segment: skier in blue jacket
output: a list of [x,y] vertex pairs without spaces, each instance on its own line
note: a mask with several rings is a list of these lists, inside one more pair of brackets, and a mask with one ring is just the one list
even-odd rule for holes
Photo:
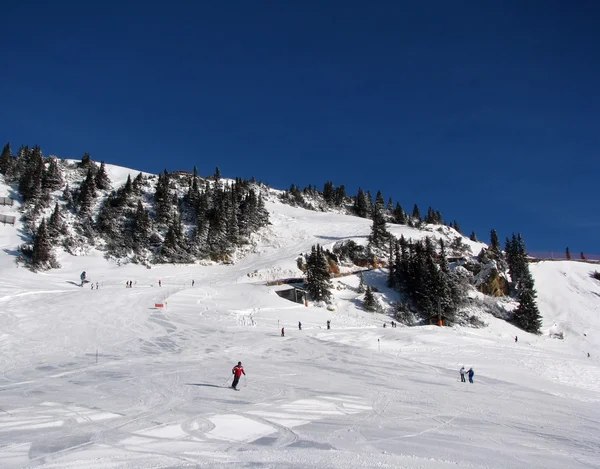
[[472,368],[471,367],[468,371],[468,376],[469,382],[473,384],[474,382],[473,380],[474,372]]

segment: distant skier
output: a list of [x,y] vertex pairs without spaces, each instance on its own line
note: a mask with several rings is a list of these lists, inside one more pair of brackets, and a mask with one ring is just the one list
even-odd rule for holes
[[162,285],[162,284],[161,280],[158,281],[159,287],[163,286]]
[[282,327],[281,332],[281,337],[284,337],[285,335],[284,327]]
[[326,322],[327,326],[328,331],[330,328],[330,320],[327,320],[327,324]]
[[232,373],[234,377],[231,387],[236,390],[238,390],[237,387],[240,378],[242,374],[246,375],[243,367],[241,362],[237,362],[239,363],[232,369]]
[[465,377],[465,368],[463,365],[460,370],[460,374],[461,382],[466,382]]
[[83,285],[86,279],[86,271],[83,271],[80,276],[81,283],[81,287],[83,287]]
[[298,325],[299,330],[302,330],[302,324],[299,320]]
[[386,324],[384,321],[383,326],[383,328],[386,328]]
[[196,280],[192,280],[191,284],[192,286],[193,287],[194,287],[195,281]]
[[474,372],[472,368],[471,367],[468,371],[468,378],[470,383],[473,384],[473,380]]
[[514,339],[515,343],[519,342],[518,341],[518,337],[516,335]]
[[99,287],[99,285],[97,281],[96,283],[96,289],[100,288]]

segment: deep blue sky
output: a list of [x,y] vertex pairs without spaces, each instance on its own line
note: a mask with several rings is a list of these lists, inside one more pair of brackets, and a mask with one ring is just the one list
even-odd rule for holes
[[40,144],[45,154],[78,159],[87,151],[93,159],[146,171],[190,169],[196,164],[201,175],[210,175],[217,165],[225,177],[254,177],[280,189],[332,181],[354,195],[359,187],[400,202],[408,212],[416,201],[424,214],[430,205],[450,221],[456,219],[467,234],[473,229],[486,242],[493,227],[502,241],[513,232],[521,232],[530,251],[581,251],[600,254],[598,192],[600,136],[600,1],[397,2],[327,1],[131,2],[68,2],[13,1],[2,6],[0,138],[17,146]]

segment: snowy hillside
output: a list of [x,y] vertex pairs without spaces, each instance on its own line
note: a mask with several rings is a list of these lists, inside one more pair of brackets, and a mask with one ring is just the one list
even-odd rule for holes
[[[232,265],[121,265],[106,261],[99,250],[82,256],[58,255],[62,268],[37,274],[14,264],[14,248],[20,243],[19,226],[0,225],[0,467],[5,468],[250,468],[482,468],[600,468],[600,317],[600,282],[589,277],[596,265],[572,262],[546,262],[532,265],[545,332],[553,327],[564,332],[564,340],[527,334],[499,319],[483,314],[486,328],[389,327],[390,317],[363,311],[357,276],[335,278],[333,308],[289,302],[275,293],[288,285],[266,286],[267,281],[300,275],[295,259],[317,242],[330,249],[337,241],[351,239],[364,244],[372,226],[370,220],[333,213],[309,211],[280,204],[274,198],[266,204],[271,225],[259,232],[252,251]],[[386,288],[385,269],[366,272],[365,283],[378,288],[378,297],[393,301],[396,293]],[[241,360],[247,373],[238,392],[229,388],[232,367]],[[396,225],[389,229],[408,238],[446,234]],[[474,384],[459,382],[458,369],[474,367]],[[84,269],[95,288],[79,287],[79,275]],[[112,181],[127,179],[127,170],[110,168]],[[475,255],[482,245],[471,243]]]

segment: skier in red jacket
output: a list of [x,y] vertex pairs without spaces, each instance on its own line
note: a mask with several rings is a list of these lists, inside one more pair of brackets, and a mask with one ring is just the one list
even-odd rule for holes
[[232,374],[234,375],[234,379],[231,386],[233,389],[237,390],[237,385],[242,374],[246,375],[241,362],[237,362],[239,363],[232,369]]

